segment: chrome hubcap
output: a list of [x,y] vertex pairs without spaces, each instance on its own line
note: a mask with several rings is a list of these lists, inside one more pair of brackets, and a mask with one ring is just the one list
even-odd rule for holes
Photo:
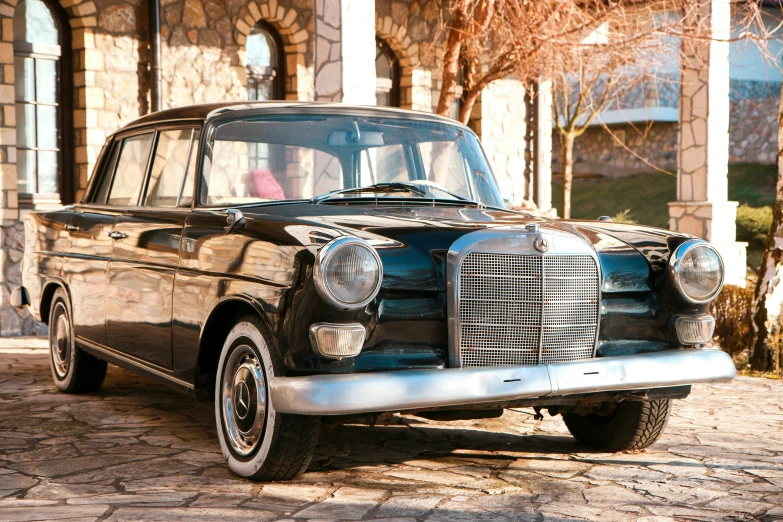
[[71,355],[71,332],[66,309],[62,303],[57,303],[55,311],[55,324],[51,325],[52,329],[52,333],[50,337],[52,358],[57,375],[61,378],[66,377],[69,367]]
[[254,351],[248,345],[241,345],[232,352],[224,368],[222,378],[222,415],[229,443],[236,452],[244,456],[250,454],[257,446],[262,439],[266,410],[266,378],[260,363]]

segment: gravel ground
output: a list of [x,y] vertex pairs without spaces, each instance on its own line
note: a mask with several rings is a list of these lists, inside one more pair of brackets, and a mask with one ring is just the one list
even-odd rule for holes
[[494,520],[582,520],[660,522],[674,520],[783,520],[783,381],[741,378],[729,384],[695,386],[690,398],[677,402],[666,435],[648,451],[637,453],[597,453],[575,443],[558,417],[536,421],[527,410],[508,411],[499,419],[437,423],[414,417],[395,417],[397,424],[385,426],[347,426],[323,431],[317,453],[307,473],[298,482],[257,484],[234,477],[224,466],[216,439],[212,405],[196,402],[147,379],[111,366],[101,393],[79,396],[59,394],[51,383],[47,358],[33,341],[27,344],[0,345],[0,520],[253,520],[316,519],[425,521]]

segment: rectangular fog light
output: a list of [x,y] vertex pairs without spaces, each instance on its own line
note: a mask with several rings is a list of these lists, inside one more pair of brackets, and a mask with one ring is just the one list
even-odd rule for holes
[[713,317],[708,315],[701,315],[699,316],[681,316],[676,319],[675,326],[680,343],[686,345],[704,344],[710,341],[713,336],[715,325],[715,321]]
[[365,329],[361,324],[355,323],[342,324],[328,323],[316,323],[311,326],[310,331],[310,336],[311,344],[315,353],[321,356],[329,358],[341,359],[347,357],[353,357],[359,354],[363,346],[365,335]]

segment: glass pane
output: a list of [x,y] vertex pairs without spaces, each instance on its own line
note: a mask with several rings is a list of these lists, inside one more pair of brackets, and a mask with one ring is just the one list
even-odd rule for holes
[[25,194],[32,194],[37,192],[36,181],[36,151],[18,150],[17,154],[18,192]]
[[39,184],[38,189],[38,193],[58,193],[57,175],[58,171],[58,153],[54,151],[38,151],[38,180]]
[[36,147],[36,105],[17,103],[15,107],[16,111],[17,137],[17,145],[21,148],[32,148]]
[[153,133],[149,133],[131,137],[124,140],[117,165],[113,183],[108,200],[108,205],[127,206],[133,206],[137,205],[141,190],[146,169],[153,137]]
[[376,92],[376,105],[379,106],[386,107],[391,106],[391,96],[390,92]]
[[386,50],[382,44],[378,43],[375,63],[376,65],[376,77],[381,78],[392,78],[392,61]]
[[249,90],[251,100],[261,101],[274,100],[274,85],[272,80],[254,80],[255,88],[251,91]]
[[180,193],[187,167],[187,163],[192,133],[192,129],[174,130],[160,132],[147,191],[145,206],[154,207],[175,207]]
[[106,162],[102,170],[99,175],[102,176],[98,181],[99,185],[92,200],[93,203],[100,204],[105,204],[111,184],[118,149],[120,148],[120,144],[115,142],[113,145]]
[[15,57],[15,93],[17,101],[35,101],[35,78],[34,61],[32,58],[18,57]]
[[58,143],[57,109],[55,106],[37,105],[38,139],[38,149],[58,149]]
[[180,198],[178,204],[179,207],[187,206],[191,206],[193,198],[194,184],[195,175],[198,157],[198,149],[200,133],[200,130],[195,130],[194,133],[188,168],[184,185],[181,191]]
[[57,103],[57,62],[53,60],[37,59],[36,64],[37,98],[37,103]]
[[[59,33],[53,13],[42,0],[24,0],[19,2],[15,13],[15,17],[24,17],[24,32],[15,31],[15,40],[24,42],[53,45],[59,45]],[[14,25],[22,25],[18,23]]]
[[467,182],[468,178],[458,143],[454,141],[440,141],[436,142],[424,142],[419,144],[422,160],[428,180],[462,197],[470,198],[470,192]]
[[[205,204],[224,205],[283,199],[295,200],[308,198],[341,188],[363,187],[371,184],[396,181],[415,184],[426,192],[427,197],[442,199],[455,199],[451,192],[463,197],[472,197],[473,175],[479,172],[486,177],[487,185],[482,201],[495,206],[499,200],[491,171],[474,135],[461,127],[436,122],[391,120],[378,117],[352,117],[333,115],[290,115],[227,122],[217,129],[209,157],[205,157],[202,186]],[[419,197],[415,193],[404,191],[353,193],[343,197],[394,198]],[[424,172],[414,166],[423,164]]]
[[263,28],[256,26],[247,37],[246,43],[247,61],[247,65],[252,65],[268,67],[277,67],[276,56],[277,55],[275,42],[269,33]]

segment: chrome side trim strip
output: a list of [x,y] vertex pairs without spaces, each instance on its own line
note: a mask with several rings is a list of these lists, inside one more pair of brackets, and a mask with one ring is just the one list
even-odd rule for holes
[[133,371],[139,371],[164,380],[175,385],[186,389],[190,391],[194,390],[194,385],[173,376],[166,372],[165,369],[158,367],[135,357],[123,353],[111,348],[90,341],[81,337],[77,337],[76,342],[81,348],[90,353],[113,364],[126,368]]
[[270,384],[270,396],[276,412],[313,415],[328,415],[405,410],[421,408],[459,405],[594,392],[633,390],[732,380],[737,372],[729,355],[718,350],[697,350],[693,349],[601,358],[574,362],[536,366],[491,367],[463,369],[413,370],[337,375],[324,375],[297,377],[274,377]]

